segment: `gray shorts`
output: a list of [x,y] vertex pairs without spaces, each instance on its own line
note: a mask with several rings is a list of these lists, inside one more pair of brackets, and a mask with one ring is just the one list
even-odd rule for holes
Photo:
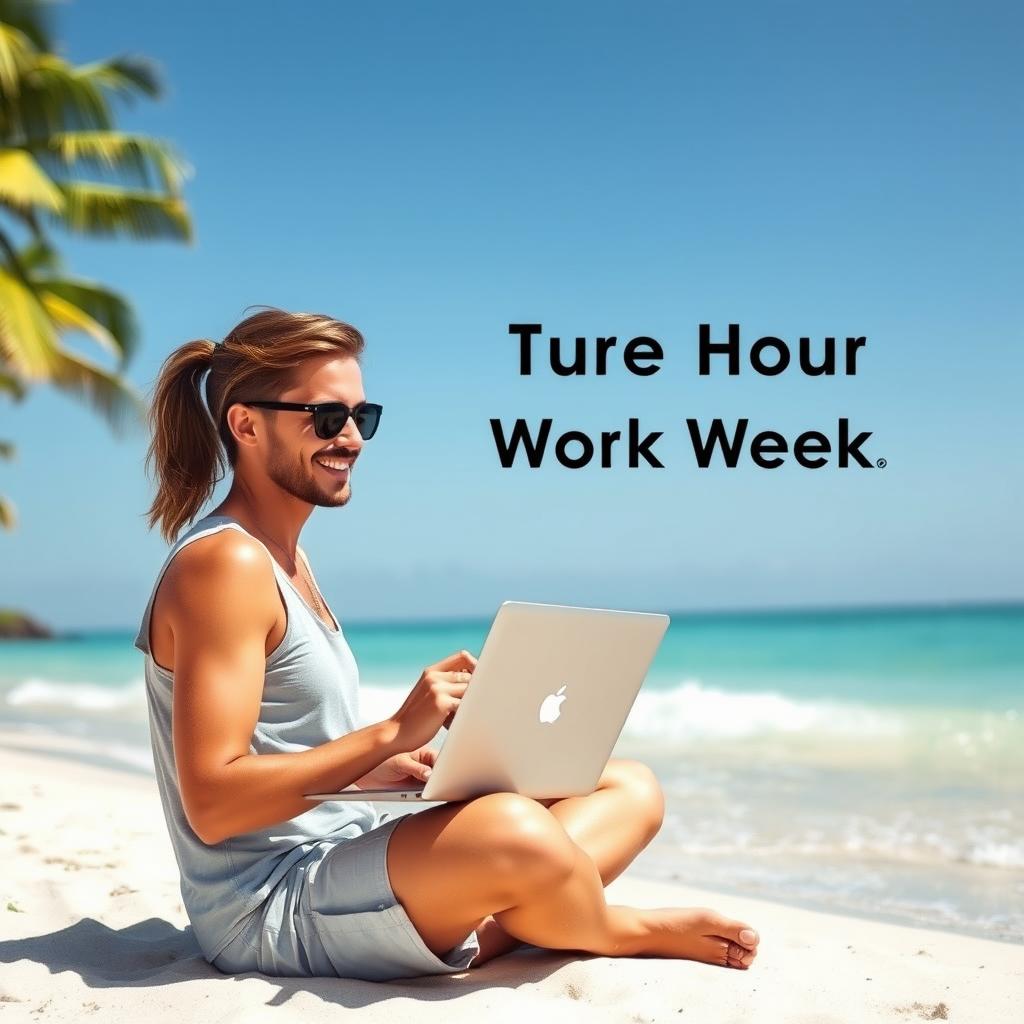
[[475,930],[440,958],[427,947],[392,890],[386,867],[386,850],[391,834],[403,816],[389,817],[367,833],[336,843],[313,865],[297,887],[294,909],[277,932],[267,929],[257,915],[211,962],[223,973],[236,974],[252,971],[279,976],[331,976],[377,981],[465,971],[481,949]]

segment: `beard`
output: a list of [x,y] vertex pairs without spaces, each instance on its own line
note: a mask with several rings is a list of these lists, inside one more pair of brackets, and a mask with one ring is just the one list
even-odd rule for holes
[[267,475],[280,488],[294,497],[311,505],[323,507],[338,507],[346,505],[351,497],[351,468],[347,480],[340,482],[331,480],[326,470],[322,470],[311,459],[307,462],[299,460],[283,446],[275,444],[267,468]]

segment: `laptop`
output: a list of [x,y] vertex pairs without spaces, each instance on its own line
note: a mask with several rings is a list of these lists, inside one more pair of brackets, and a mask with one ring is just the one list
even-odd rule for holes
[[464,800],[495,792],[513,792],[539,799],[587,795],[596,787],[671,619],[667,614],[512,601],[504,601],[498,609],[466,689],[428,779],[405,788],[360,789],[353,786],[337,792],[304,795],[308,801],[342,800],[439,802]]

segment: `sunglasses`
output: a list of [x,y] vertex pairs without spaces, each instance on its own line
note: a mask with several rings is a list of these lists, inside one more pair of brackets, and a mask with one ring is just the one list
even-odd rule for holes
[[382,411],[381,404],[363,402],[352,409],[342,402],[328,402],[312,404],[304,404],[274,401],[251,401],[238,403],[243,405],[269,409],[313,412],[315,432],[319,438],[327,440],[335,437],[343,430],[350,416],[354,418],[357,427],[363,440],[372,438],[377,429]]

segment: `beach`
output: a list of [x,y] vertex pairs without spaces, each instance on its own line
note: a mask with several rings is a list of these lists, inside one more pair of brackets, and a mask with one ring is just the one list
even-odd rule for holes
[[179,895],[177,871],[153,777],[82,761],[81,744],[69,737],[0,730],[0,848],[6,870],[0,884],[4,921],[0,943],[0,1020],[189,1020],[234,1021],[333,1020],[343,1010],[359,1009],[364,1020],[613,1021],[795,1021],[804,1022],[949,1020],[986,1022],[1018,1021],[1024,999],[1024,945],[819,911],[690,885],[649,880],[629,869],[606,888],[607,901],[642,906],[708,906],[753,923],[761,935],[759,956],[749,971],[660,958],[609,958],[526,947],[459,974],[378,983],[332,978],[276,978],[255,974],[225,976],[204,960],[191,934]]
[[[642,760],[656,772],[667,802],[663,828],[633,864],[634,874],[651,881],[702,882],[708,889],[837,913],[1024,944],[1024,630],[1024,606],[675,615],[611,755]],[[94,763],[153,777],[142,658],[128,629],[88,631],[44,641],[8,640],[0,648],[0,728],[43,741],[56,734]],[[491,623],[486,617],[450,621],[353,622],[340,615],[358,667],[360,724],[382,721],[401,705],[423,666],[462,646],[479,653]],[[446,734],[442,729],[428,746],[442,749]]]
[[[312,1022],[354,1009],[373,1022],[821,1024],[934,1020],[1024,1024],[1024,548],[1019,539],[1022,346],[1017,344],[1020,183],[1020,4],[850,5],[582,4],[107,4],[24,2],[0,7],[0,408],[0,593],[0,1024]],[[649,909],[613,944],[564,886],[530,890],[537,844],[498,817],[523,810],[564,846],[565,862],[606,880],[607,904]],[[225,973],[212,964],[391,975],[386,947],[447,945],[452,914],[464,938],[423,961],[461,971],[388,981]],[[681,949],[757,931],[749,970],[656,956],[611,957],[542,947],[562,937],[604,950]],[[439,812],[415,797],[430,765],[431,795],[491,799],[437,838]],[[315,143],[311,160],[266,142],[268,126]],[[534,939],[506,954],[488,911]],[[474,920],[486,922],[478,967],[458,956]],[[538,803],[579,796],[552,817]]]

